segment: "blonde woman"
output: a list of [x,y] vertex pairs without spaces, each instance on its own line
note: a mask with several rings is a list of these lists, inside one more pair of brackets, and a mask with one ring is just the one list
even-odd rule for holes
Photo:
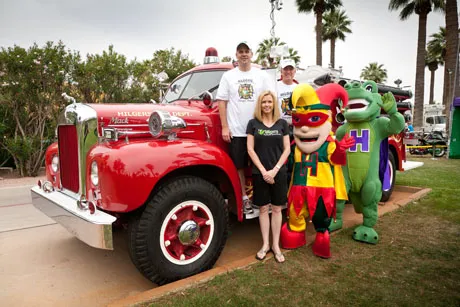
[[271,227],[273,240],[271,249],[277,262],[281,263],[286,260],[280,249],[279,244],[280,231],[282,222],[281,206],[287,203],[287,171],[285,163],[290,153],[289,128],[285,120],[280,118],[280,112],[275,93],[268,91],[263,91],[258,98],[253,119],[249,121],[247,128],[247,148],[249,156],[253,163],[253,203],[260,208],[259,222],[263,241],[263,245],[255,257],[259,260],[264,260],[267,254],[270,250],[269,238],[270,228],[269,207],[271,206],[272,210]]

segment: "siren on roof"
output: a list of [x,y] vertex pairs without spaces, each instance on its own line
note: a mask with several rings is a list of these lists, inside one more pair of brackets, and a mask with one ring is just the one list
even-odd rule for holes
[[219,63],[220,61],[217,50],[213,47],[206,48],[204,60],[203,62],[204,64]]

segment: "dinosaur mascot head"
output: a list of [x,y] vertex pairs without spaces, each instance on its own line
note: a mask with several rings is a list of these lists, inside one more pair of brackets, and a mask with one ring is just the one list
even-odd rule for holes
[[378,85],[373,81],[367,81],[362,84],[358,82],[349,83],[345,85],[345,90],[348,92],[349,102],[344,111],[343,115],[348,122],[369,122],[380,116],[381,108],[383,104],[382,98],[378,91]]
[[295,142],[300,151],[307,153],[311,153],[319,149],[331,134],[334,126],[337,121],[333,114],[337,114],[337,108],[347,106],[348,98],[347,93],[343,87],[335,83],[331,83],[323,86],[316,90],[311,86],[307,84],[301,84],[296,87],[292,94],[292,123],[294,127],[293,132]]

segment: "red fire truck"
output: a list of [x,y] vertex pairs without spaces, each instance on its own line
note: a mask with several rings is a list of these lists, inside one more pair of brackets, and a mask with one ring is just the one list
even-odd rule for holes
[[[214,99],[222,74],[235,66],[231,63],[217,63],[215,51],[210,49],[203,65],[198,66],[182,74],[172,82],[162,102],[158,104],[87,104],[71,101],[59,118],[57,130],[57,141],[48,148],[46,154],[46,180],[40,181],[31,191],[34,206],[62,225],[76,237],[91,246],[103,249],[113,249],[112,228],[116,224],[128,225],[129,253],[134,264],[145,277],[158,284],[162,284],[196,274],[212,267],[218,258],[226,242],[228,231],[228,212],[236,214],[239,221],[256,216],[243,216],[240,186],[238,174],[227,153],[227,144],[222,139],[218,107]],[[394,143],[390,140],[390,148],[393,155],[392,170],[401,168],[405,152],[396,138]]]

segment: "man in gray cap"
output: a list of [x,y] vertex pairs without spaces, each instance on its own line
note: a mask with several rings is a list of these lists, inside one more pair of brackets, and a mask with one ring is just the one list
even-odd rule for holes
[[255,67],[252,67],[251,61],[253,54],[250,46],[245,40],[237,44],[236,51],[236,55],[238,66],[224,73],[219,85],[216,98],[218,102],[220,116],[222,127],[222,137],[224,141],[229,143],[229,154],[235,165],[238,170],[243,198],[244,212],[248,214],[253,212],[252,206],[246,193],[244,169],[248,166],[247,139],[246,131],[249,120],[253,118],[254,111],[259,94],[266,90],[274,91],[275,86],[271,81],[267,73]]

